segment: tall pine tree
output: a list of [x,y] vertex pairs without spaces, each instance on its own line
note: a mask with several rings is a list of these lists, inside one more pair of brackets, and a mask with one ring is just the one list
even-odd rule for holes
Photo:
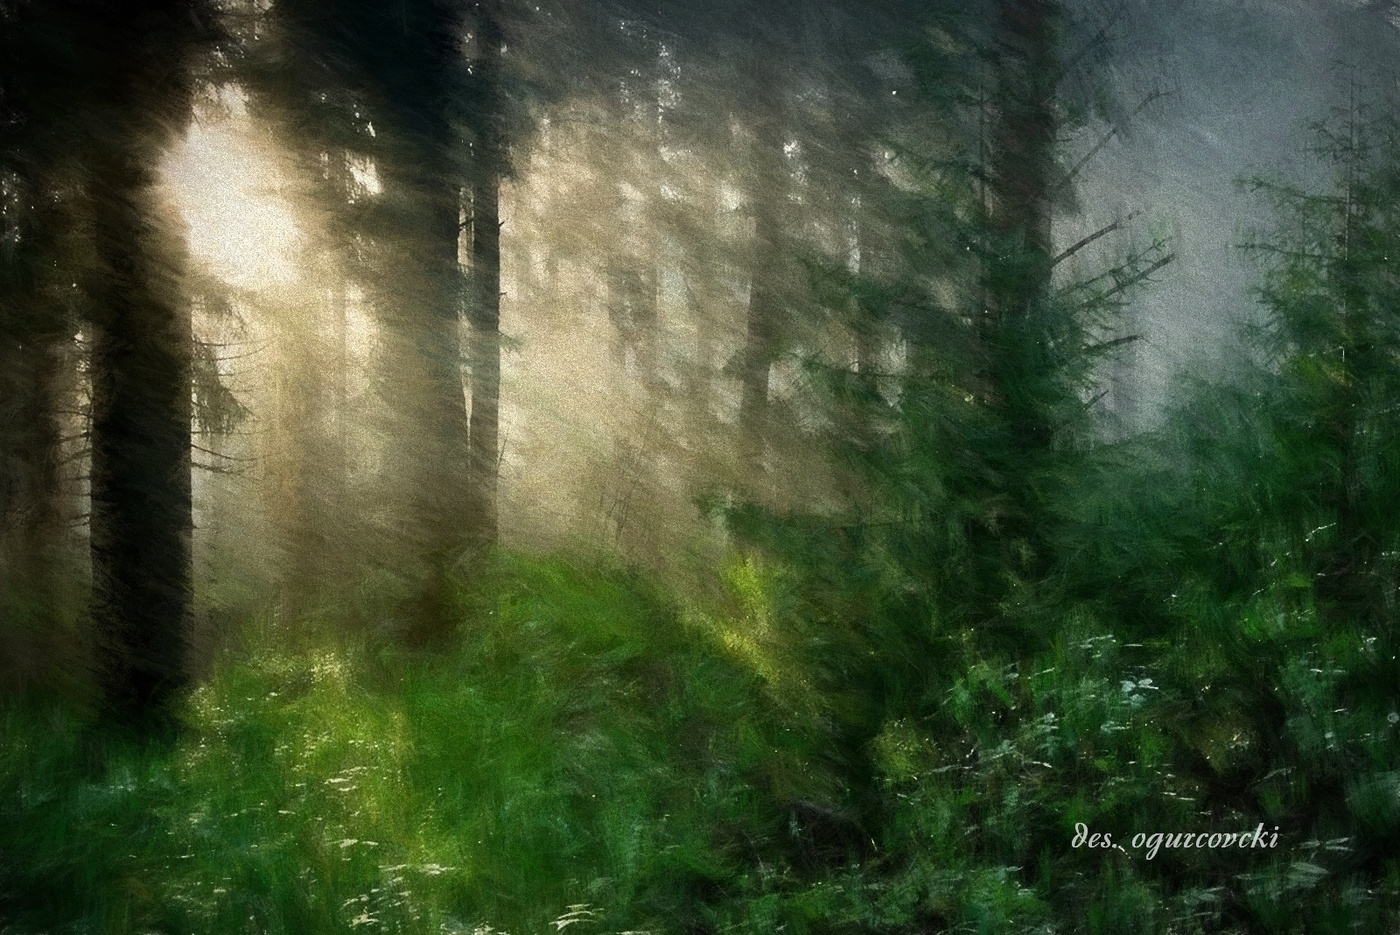
[[91,547],[95,597],[94,615],[103,652],[103,681],[107,698],[118,710],[141,718],[161,707],[185,680],[184,651],[191,596],[191,491],[190,482],[191,332],[189,307],[179,287],[182,242],[158,196],[156,164],[190,119],[193,58],[201,32],[200,7],[192,0],[131,0],[119,3],[75,2],[67,5],[67,21],[91,75],[91,147],[86,160],[97,269],[90,285],[92,341]]

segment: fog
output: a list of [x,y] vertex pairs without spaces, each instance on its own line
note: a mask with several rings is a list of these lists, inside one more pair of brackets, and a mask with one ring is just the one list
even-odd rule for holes
[[0,755],[0,933],[156,932],[669,935],[976,932],[1382,932],[1400,916],[1400,627],[1400,276],[1400,8],[1388,0],[718,0],[703,4],[621,0],[0,0]]

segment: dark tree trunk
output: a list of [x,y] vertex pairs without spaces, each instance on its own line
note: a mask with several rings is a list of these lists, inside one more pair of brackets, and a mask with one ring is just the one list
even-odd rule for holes
[[47,603],[54,598],[51,578],[63,524],[59,462],[61,428],[58,415],[63,349],[68,341],[53,333],[36,337],[21,371],[26,385],[19,413],[19,436],[15,450],[21,460],[19,487],[23,492],[20,527],[21,560],[29,567],[29,580]]
[[[64,653],[59,626],[66,614],[60,563],[71,558],[69,524],[74,512],[63,464],[65,396],[75,376],[72,303],[77,299],[71,284],[84,276],[85,254],[74,192],[81,177],[73,130],[89,102],[87,75],[69,65],[73,44],[52,39],[65,33],[69,11],[52,2],[7,8],[0,36],[0,248],[0,462],[0,625],[6,625],[7,656],[0,668],[22,680],[53,675],[73,656]],[[87,444],[86,437],[67,439],[79,458]]]
[[[381,350],[378,385],[393,424],[386,427],[395,439],[382,477],[387,533],[394,544],[376,549],[381,560],[410,583],[404,613],[410,638],[429,638],[447,623],[448,571],[469,535],[473,506],[469,480],[469,429],[461,366],[462,271],[459,262],[461,172],[453,152],[458,142],[454,112],[467,97],[464,63],[459,61],[465,32],[455,5],[439,0],[405,0],[393,3],[343,3],[330,0],[283,0],[273,7],[273,21],[285,37],[281,53],[266,64],[264,96],[274,109],[288,106],[292,120],[313,119],[321,135],[316,152],[330,151],[333,164],[347,149],[370,159],[382,184],[382,193],[357,192],[353,212],[339,195],[335,210],[344,247],[363,239],[365,284],[380,324]],[[299,92],[308,82],[338,92],[307,96]],[[352,90],[354,106],[345,104],[340,89]]]
[[428,268],[424,272],[427,294],[423,295],[424,329],[420,366],[425,370],[429,389],[422,414],[436,445],[430,461],[425,459],[425,474],[418,498],[424,526],[428,531],[434,564],[442,565],[461,544],[464,525],[469,522],[470,476],[469,424],[463,385],[461,336],[462,276],[459,260],[460,216],[460,184],[445,145],[437,151],[439,172],[432,173],[427,181],[432,190],[422,192]]
[[[981,359],[972,389],[985,405],[987,433],[978,450],[986,511],[968,534],[977,570],[971,578],[976,603],[989,609],[1003,607],[1015,594],[1007,588],[1011,579],[1038,580],[1049,570],[1050,550],[1045,540],[1044,469],[1049,463],[1055,426],[1052,421],[1066,391],[1048,341],[1051,310],[1048,305],[1051,270],[1051,197],[1054,189],[1055,99],[1058,79],[1055,43],[1056,7],[1046,0],[999,0],[993,96],[987,136],[986,201],[988,242],[980,287],[983,304],[977,352]],[[1007,620],[998,610],[990,619]]]
[[406,571],[414,582],[407,632],[411,639],[431,639],[450,623],[448,572],[465,540],[470,514],[468,475],[468,420],[461,372],[460,310],[462,301],[458,246],[460,228],[457,174],[451,164],[445,120],[435,133],[420,136],[408,130],[380,164],[386,192],[382,233],[388,262],[375,290],[386,339],[385,391],[393,411],[395,434],[400,438],[390,487],[398,503],[393,520],[410,564]]
[[191,504],[190,447],[192,334],[189,309],[179,285],[182,238],[168,226],[166,206],[158,203],[156,165],[160,156],[186,124],[192,111],[187,63],[192,40],[193,5],[176,0],[95,4],[86,12],[93,50],[107,58],[109,86],[101,90],[101,131],[89,175],[97,269],[92,286],[91,553],[95,592],[94,617],[101,651],[104,694],[118,714],[143,718],[157,711],[185,681],[185,642],[191,595]]
[[452,623],[450,570],[467,539],[470,510],[468,419],[462,377],[461,319],[463,294],[459,249],[461,235],[460,196],[463,180],[454,152],[458,139],[451,110],[463,91],[462,30],[455,10],[435,0],[356,6],[353,19],[330,17],[324,28],[346,36],[352,69],[364,80],[377,131],[370,149],[383,184],[383,198],[372,198],[368,221],[376,254],[384,260],[373,286],[385,341],[383,388],[393,414],[396,444],[388,482],[395,508],[391,520],[407,564],[399,569],[412,583],[404,610],[407,637],[416,641],[437,639]]
[[0,235],[0,288],[13,311],[0,330],[0,568],[9,569],[4,578],[18,589],[23,611],[39,628],[47,625],[55,602],[54,569],[64,522],[59,465],[62,430],[59,415],[64,350],[72,344],[66,313],[53,296],[56,277],[74,274],[64,263],[57,232],[71,223],[70,210],[49,195],[44,171],[38,170],[27,185],[16,176],[9,208],[30,200],[35,205],[29,212],[13,211],[15,228]]
[[1051,269],[1051,212],[1056,124],[1054,104],[1058,77],[1055,51],[1056,5],[1046,0],[999,0],[1000,50],[989,172],[991,253],[986,272],[986,351],[992,363],[987,391],[993,406],[1002,410],[1010,421],[1017,446],[1038,450],[1048,444],[1050,429],[1037,414],[1044,403],[1035,389],[1048,363],[1040,336],[1043,307],[1049,292]]
[[1322,422],[1324,442],[1341,457],[1336,482],[1323,490],[1322,501],[1337,514],[1337,544],[1327,554],[1317,590],[1339,619],[1351,621],[1369,619],[1382,611],[1373,585],[1378,542],[1366,519],[1367,488],[1362,461],[1364,443],[1357,423],[1367,407],[1367,377],[1384,371],[1384,341],[1375,338],[1367,292],[1367,271],[1377,265],[1374,247],[1369,249],[1357,229],[1364,221],[1368,207],[1357,199],[1358,176],[1364,159],[1353,84],[1344,136],[1336,152],[1345,164],[1345,181],[1335,259],[1329,263],[1328,275],[1335,280],[1340,308],[1340,359],[1347,377],[1331,393],[1330,412]]
[[54,336],[29,334],[22,342],[6,338],[0,366],[0,496],[0,611],[8,644],[0,665],[0,680],[24,684],[54,676],[56,660],[66,658],[59,642],[62,596],[59,566],[64,557],[66,533],[59,458],[61,430],[58,415],[64,343]]
[[1054,5],[1044,0],[1001,0],[999,5],[1002,43],[996,121],[992,142],[992,162],[989,171],[992,189],[991,222],[997,258],[989,281],[993,323],[1031,315],[1048,290],[1051,266],[1051,194],[1056,125],[1054,107],[1057,73],[1054,45]]
[[188,308],[180,299],[170,263],[173,251],[157,219],[150,140],[125,138],[100,160],[92,174],[96,247],[102,267],[96,287],[91,368],[93,409],[91,448],[91,554],[96,595],[95,618],[104,655],[105,693],[110,702],[127,712],[142,714],[164,702],[183,682],[184,646],[191,586],[190,383],[191,328]]

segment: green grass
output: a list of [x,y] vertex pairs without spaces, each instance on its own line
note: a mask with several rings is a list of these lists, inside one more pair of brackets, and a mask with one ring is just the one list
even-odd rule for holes
[[[411,653],[329,614],[307,621],[252,620],[183,707],[174,739],[136,744],[62,704],[7,702],[0,776],[0,933],[51,933],[578,933],[1299,932],[1385,931],[1400,904],[1396,851],[1399,730],[1383,697],[1353,684],[1367,672],[1366,645],[1340,636],[1319,641],[1287,575],[1248,604],[1210,608],[1202,597],[1175,605],[1176,637],[1136,642],[1123,625],[1081,607],[1046,621],[1051,649],[1029,661],[985,657],[967,640],[929,678],[924,708],[887,718],[861,749],[862,765],[841,758],[844,692],[829,644],[816,644],[791,574],[751,556],[734,560],[708,604],[682,604],[635,574],[506,555],[458,595],[461,626],[446,646]],[[1282,827],[1280,848],[1262,853],[1095,851],[1070,847],[1076,821],[1124,840],[1136,832],[1233,831],[1262,822]],[[1222,627],[1240,633],[1241,646],[1223,646]]]
[[769,699],[762,677],[700,624],[634,577],[547,561],[508,560],[462,598],[462,625],[449,648],[415,656],[334,632],[331,619],[308,631],[256,621],[187,702],[178,739],[163,745],[132,745],[60,706],[15,703],[4,709],[6,741],[0,775],[0,932],[350,932],[553,931],[571,919],[592,930],[679,930],[725,896],[760,851],[782,860],[783,802],[820,784],[805,778],[814,746]]

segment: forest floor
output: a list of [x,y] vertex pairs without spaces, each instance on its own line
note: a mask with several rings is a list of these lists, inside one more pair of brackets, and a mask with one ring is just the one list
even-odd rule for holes
[[[1169,671],[1140,664],[1144,653],[1091,621],[1072,622],[1035,668],[974,662],[948,673],[942,720],[887,722],[866,742],[873,799],[853,796],[850,760],[839,752],[841,701],[827,697],[776,633],[779,612],[756,564],[739,562],[726,573],[726,593],[708,609],[679,602],[639,576],[553,560],[509,557],[460,599],[461,626],[447,645],[411,652],[324,618],[293,622],[250,621],[184,706],[173,738],[141,744],[104,732],[97,721],[56,702],[6,702],[0,766],[0,933],[528,933],[1047,931],[1382,931],[1398,917],[1400,875],[1394,855],[1377,859],[1376,842],[1400,823],[1389,735],[1371,741],[1372,763],[1342,783],[1349,812],[1327,812],[1324,787],[1294,788],[1272,775],[1232,798],[1200,777],[1233,775],[1219,717],[1192,728],[1189,693],[1174,689]],[[1122,831],[1254,831],[1262,821],[1284,839],[1271,849],[1164,850],[1151,860]],[[1079,825],[1122,842],[1100,851],[1073,842]],[[1300,655],[1296,671],[1323,671]],[[1296,802],[1325,803],[1307,816]]]
[[138,744],[110,735],[70,708],[37,702],[3,707],[5,739],[0,775],[0,932],[420,932],[557,931],[574,924],[596,932],[658,925],[679,930],[698,904],[694,890],[731,885],[746,872],[747,852],[779,822],[772,796],[754,790],[755,771],[793,773],[784,780],[799,795],[811,752],[791,748],[757,677],[722,649],[719,622],[684,613],[631,575],[582,571],[557,562],[518,562],[498,579],[490,606],[462,604],[465,623],[452,646],[424,655],[336,634],[333,620],[281,626],[255,620],[189,699],[173,741]]

